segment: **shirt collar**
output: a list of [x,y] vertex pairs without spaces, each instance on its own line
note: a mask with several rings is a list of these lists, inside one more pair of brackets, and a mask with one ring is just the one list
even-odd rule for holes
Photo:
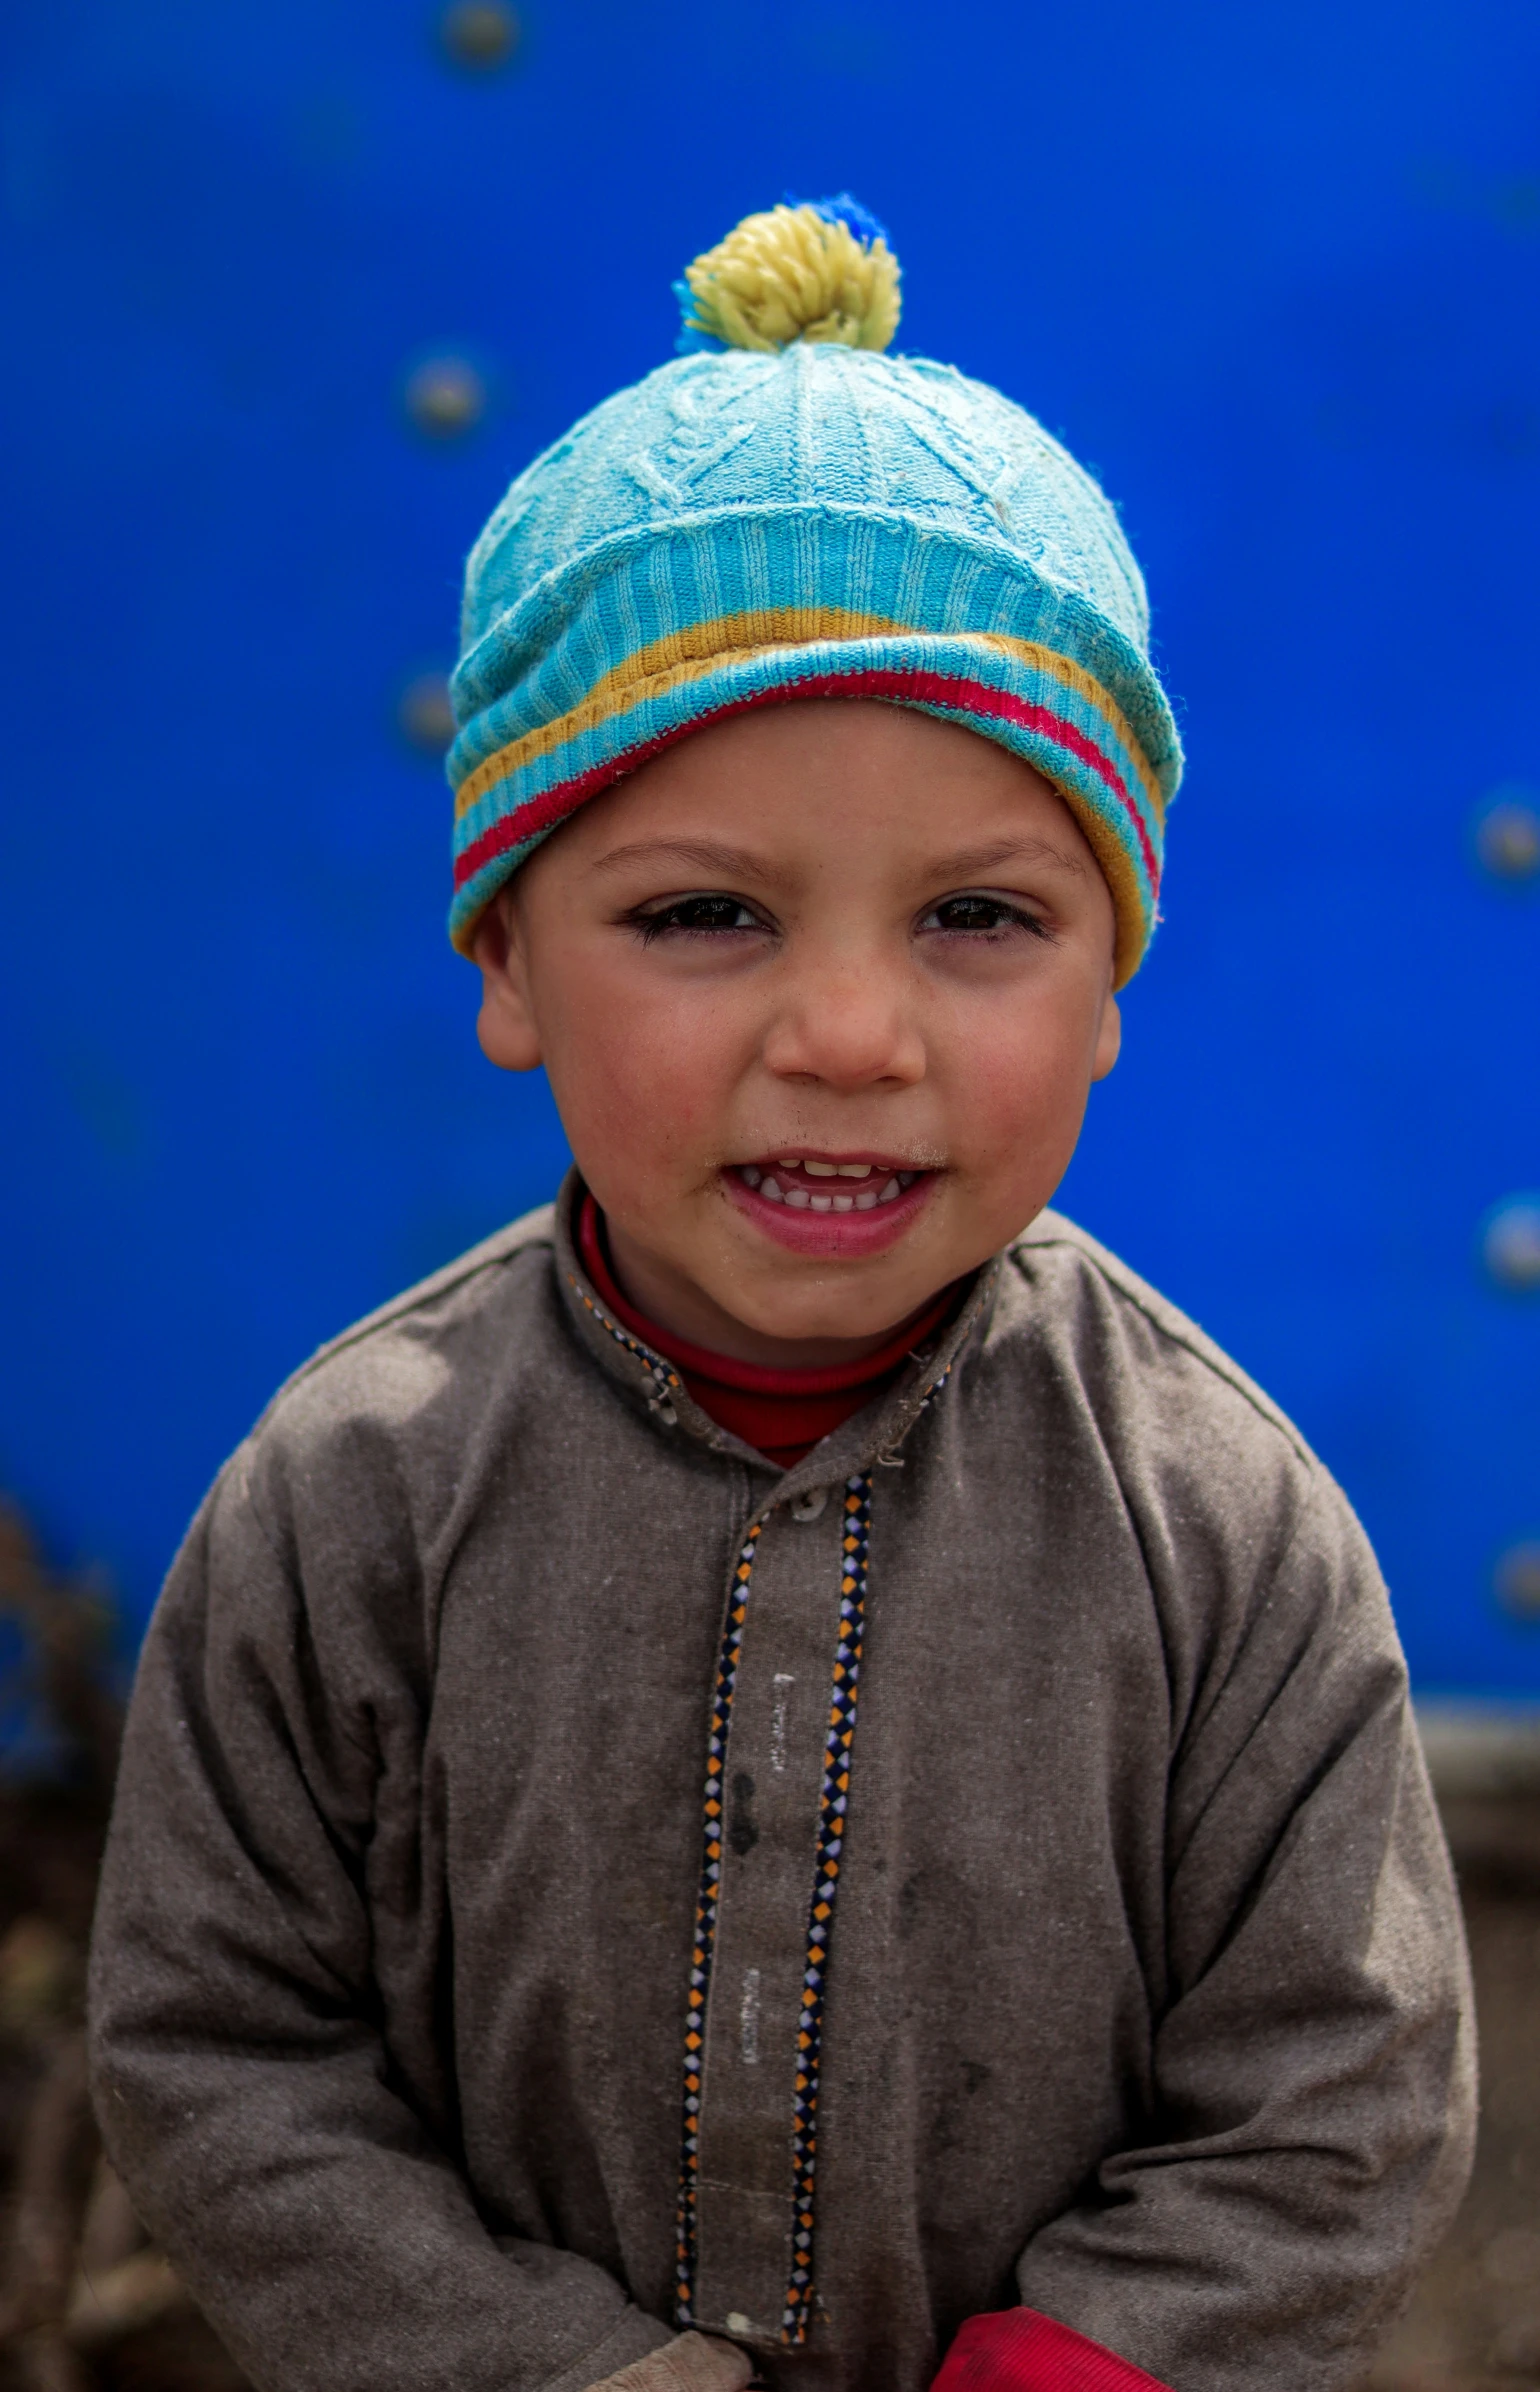
[[823,1440],[800,1462],[785,1473],[758,1451],[711,1420],[690,1397],[675,1366],[615,1317],[591,1284],[577,1251],[576,1224],[585,1185],[575,1168],[566,1177],[556,1203],[554,1237],[558,1287],[568,1317],[581,1343],[617,1387],[652,1418],[661,1436],[685,1439],[753,1468],[772,1484],[775,1503],[883,1465],[901,1465],[901,1448],[926,1408],[940,1393],[966,1346],[992,1310],[1000,1274],[1000,1256],[983,1265],[955,1317],[930,1346],[922,1350],[892,1387]]

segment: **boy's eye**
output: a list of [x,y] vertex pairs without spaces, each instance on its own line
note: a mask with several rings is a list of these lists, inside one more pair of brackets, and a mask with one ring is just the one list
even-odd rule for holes
[[987,936],[1014,929],[1023,929],[1035,936],[1047,938],[1050,934],[1045,923],[1028,908],[985,894],[961,894],[942,901],[921,918],[920,929]]
[[727,895],[703,894],[678,899],[655,910],[640,912],[632,918],[647,943],[671,933],[711,934],[764,928],[763,923],[742,901]]

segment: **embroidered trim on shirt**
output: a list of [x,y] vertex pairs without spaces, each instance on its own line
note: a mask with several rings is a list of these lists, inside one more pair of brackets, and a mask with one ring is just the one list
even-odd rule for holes
[[[793,2123],[793,2257],[779,2334],[784,2346],[805,2344],[815,2295],[812,2267],[816,2141],[824,1990],[848,1799],[868,1583],[871,1479],[863,1472],[846,1480],[839,1636],[835,1656],[799,2025]],[[681,2329],[693,2328],[698,2249],[697,2226],[702,2065],[721,1876],[723,1789],[732,1704],[756,1549],[763,1523],[755,1524],[741,1549],[714,1686],[704,1803],[703,1860],[697,1899],[686,2026],[680,2180],[676,2213],[675,2321]],[[601,1326],[647,1365],[657,1390],[650,1403],[671,1422],[679,1379],[606,1314],[569,1274],[569,1283]],[[927,1409],[952,1374],[950,1361],[926,1391],[915,1416]]]
[[681,2328],[695,2325],[693,2307],[697,2258],[697,2200],[702,2057],[721,1875],[723,1788],[730,1718],[754,1559],[762,1524],[755,1524],[741,1548],[715,1680],[704,1793],[703,1860],[697,1901],[685,2038],[684,2089],[681,2167],[677,2211],[675,2317]]
[[869,1556],[871,1480],[863,1473],[846,1481],[839,1637],[833,1671],[815,1869],[799,2027],[793,2139],[793,2261],[781,2326],[781,2342],[795,2347],[805,2342],[814,2295],[812,2268],[816,2134],[824,1989],[847,1806],[860,1674]]
[[568,1283],[585,1307],[612,1337],[645,1365],[652,1380],[654,1392],[648,1399],[649,1409],[658,1413],[666,1425],[674,1426],[677,1416],[671,1398],[682,1390],[681,1379],[644,1345],[618,1324],[595,1303],[572,1274],[568,1273]]

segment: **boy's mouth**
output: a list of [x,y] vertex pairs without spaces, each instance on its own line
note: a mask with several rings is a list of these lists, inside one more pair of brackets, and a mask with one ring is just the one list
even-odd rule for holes
[[894,1201],[923,1174],[909,1168],[866,1160],[840,1161],[797,1157],[735,1167],[739,1177],[767,1203],[783,1203],[793,1209],[825,1213],[867,1212]]
[[824,1157],[789,1155],[729,1166],[723,1176],[740,1207],[777,1241],[798,1251],[852,1255],[871,1252],[894,1242],[911,1224],[939,1175],[935,1171],[872,1156]]

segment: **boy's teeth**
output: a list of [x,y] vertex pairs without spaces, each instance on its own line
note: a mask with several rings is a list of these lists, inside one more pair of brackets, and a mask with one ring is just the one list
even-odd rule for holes
[[[750,1163],[739,1167],[741,1179],[767,1201],[820,1212],[867,1211],[896,1200],[921,1174],[906,1169],[891,1174],[880,1188],[865,1185],[856,1193],[813,1192],[804,1186],[793,1184],[784,1188],[771,1172]],[[871,1164],[835,1165],[808,1160],[783,1159],[778,1167],[783,1171],[804,1170],[815,1177],[871,1180],[874,1168]]]
[[780,1168],[789,1171],[794,1171],[801,1168],[800,1158],[780,1158]]

